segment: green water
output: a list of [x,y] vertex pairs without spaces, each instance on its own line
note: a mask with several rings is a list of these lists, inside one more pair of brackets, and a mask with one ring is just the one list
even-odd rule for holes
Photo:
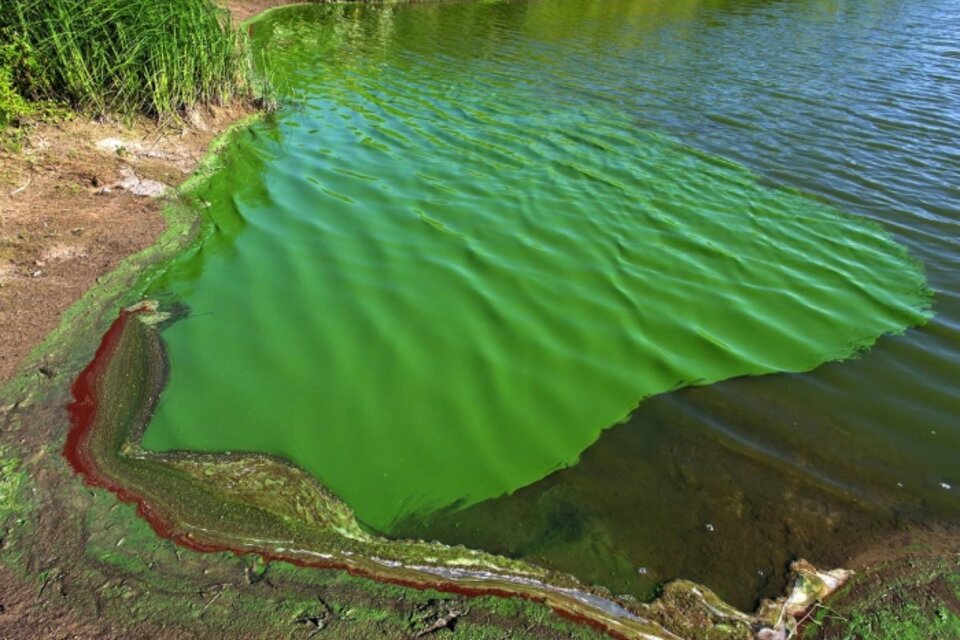
[[[740,377],[809,370],[856,354],[884,335],[925,323],[929,301],[922,265],[881,225],[802,184],[745,164],[747,144],[727,144],[684,121],[691,113],[706,117],[718,131],[751,130],[731,115],[709,114],[703,103],[721,105],[726,94],[714,67],[723,47],[711,49],[698,39],[704,20],[747,20],[744,7],[762,11],[765,3],[545,0],[390,7],[326,6],[277,11],[253,28],[282,96],[280,113],[253,127],[224,156],[224,168],[201,195],[211,232],[153,283],[150,295],[189,308],[189,315],[165,330],[172,375],[143,442],[150,450],[259,451],[283,455],[310,471],[347,502],[370,529],[472,541],[523,556],[538,556],[480,529],[522,530],[524,510],[496,509],[497,500],[575,463],[599,436],[653,395]],[[574,511],[565,519],[563,509],[550,521],[567,548],[544,562],[584,575],[569,537],[591,544]],[[472,505],[490,505],[462,536],[429,521]],[[739,69],[751,83],[777,77],[778,69],[747,58]],[[630,458],[604,468],[610,482],[595,489],[594,497],[632,473]],[[656,474],[643,491],[666,496],[677,479]],[[621,519],[625,532],[638,515],[628,503]],[[669,418],[649,443],[672,438]],[[623,573],[637,574],[638,559],[627,557]],[[617,556],[614,535],[599,542]],[[668,510],[643,526],[670,521]]]

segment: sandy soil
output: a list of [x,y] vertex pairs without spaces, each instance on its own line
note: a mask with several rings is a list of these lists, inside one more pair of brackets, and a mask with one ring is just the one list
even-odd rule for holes
[[[29,134],[21,152],[0,152],[0,380],[0,386],[12,377],[24,357],[59,323],[59,316],[103,275],[113,270],[122,259],[152,244],[163,230],[162,201],[116,185],[132,174],[171,186],[179,185],[194,169],[213,138],[233,122],[250,112],[249,107],[235,106],[194,113],[184,123],[161,126],[144,118],[129,124],[114,122],[95,122],[81,118],[71,122],[39,126]],[[268,9],[288,3],[292,0],[231,0],[225,3],[238,23]]]
[[293,3],[298,0],[231,0],[227,4],[236,22],[242,22],[266,10],[279,6]]
[[[62,313],[93,285],[97,278],[113,270],[122,259],[152,244],[164,228],[163,199],[142,193],[180,184],[196,167],[213,137],[236,119],[250,112],[248,107],[236,106],[196,112],[182,125],[159,126],[145,119],[128,125],[77,120],[60,124],[42,125],[30,132],[20,153],[0,153],[0,355],[0,386],[13,376],[24,356],[57,326]],[[37,374],[51,376],[57,372],[44,369]]]

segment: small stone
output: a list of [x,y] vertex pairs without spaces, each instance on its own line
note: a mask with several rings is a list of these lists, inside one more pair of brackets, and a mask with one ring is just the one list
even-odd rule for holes
[[713,532],[715,529],[713,524],[708,523],[705,525],[705,529],[709,532]]
[[137,196],[156,198],[162,196],[168,191],[169,187],[163,183],[153,180],[142,178],[135,173],[131,167],[125,166],[120,169],[120,173],[122,180],[116,185]]
[[95,145],[98,150],[110,153],[119,153],[129,144],[118,138],[105,138],[98,141]]

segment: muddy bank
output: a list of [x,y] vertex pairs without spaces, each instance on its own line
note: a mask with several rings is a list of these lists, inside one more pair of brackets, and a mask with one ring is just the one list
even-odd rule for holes
[[[0,385],[11,379],[26,355],[58,325],[64,312],[103,276],[111,272],[125,258],[152,245],[166,228],[162,211],[167,202],[157,198],[164,187],[175,188],[196,169],[210,142],[231,123],[253,112],[251,107],[242,104],[197,112],[180,125],[170,123],[161,125],[143,118],[127,125],[116,122],[96,122],[77,116],[73,121],[40,125],[28,133],[21,151],[0,152],[0,345]],[[58,374],[56,364],[43,365],[42,358],[35,375],[49,378]]]

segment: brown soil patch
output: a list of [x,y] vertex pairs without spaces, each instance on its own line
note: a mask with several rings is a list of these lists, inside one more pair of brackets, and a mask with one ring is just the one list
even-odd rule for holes
[[851,560],[850,566],[857,571],[849,583],[826,601],[825,606],[814,608],[802,630],[801,638],[808,640],[948,640],[955,640],[960,632],[957,620],[960,616],[960,536],[955,528],[935,526],[913,528],[893,535],[881,543],[868,547]]
[[172,187],[182,182],[196,167],[214,136],[235,120],[250,112],[248,107],[237,106],[194,113],[186,126],[164,125],[142,120],[126,125],[82,120],[37,126],[28,136],[20,153],[0,152],[0,346],[0,385],[10,379],[27,353],[58,325],[61,314],[90,288],[98,278],[112,270],[126,257],[152,244],[164,229],[163,200],[137,194],[128,178],[133,174],[142,179],[135,184],[163,183]]
[[929,524],[925,526],[915,526],[896,533],[883,540],[863,549],[849,561],[848,568],[857,571],[863,571],[873,567],[901,561],[905,559],[930,556],[934,557],[955,556],[960,555],[960,531],[957,527],[938,524]]
[[[181,124],[159,125],[144,118],[128,124],[77,119],[71,122],[40,125],[30,132],[20,152],[0,152],[0,362],[0,387],[11,378],[27,353],[58,325],[61,314],[89,289],[97,278],[113,270],[122,259],[151,245],[164,229],[163,202],[136,193],[139,178],[177,187],[195,168],[213,138],[231,123],[252,111],[245,105],[194,112]],[[292,0],[231,0],[224,2],[238,23],[272,7],[290,4]]]

